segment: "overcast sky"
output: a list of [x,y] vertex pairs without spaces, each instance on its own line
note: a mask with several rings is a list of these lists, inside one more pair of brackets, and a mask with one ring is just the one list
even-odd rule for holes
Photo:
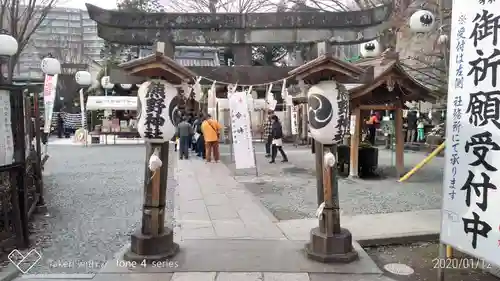
[[116,8],[116,0],[59,0],[59,2],[57,6],[66,7],[85,9],[85,3],[88,3],[93,4],[106,9],[111,9]]

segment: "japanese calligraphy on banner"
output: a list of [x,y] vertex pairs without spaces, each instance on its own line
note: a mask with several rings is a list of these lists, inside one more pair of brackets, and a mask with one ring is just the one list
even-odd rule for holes
[[500,23],[500,2],[479,0],[471,1],[453,0],[451,46],[448,95],[446,150],[446,163],[443,187],[444,192],[441,241],[458,249],[496,265],[500,265],[500,207],[499,203],[500,195],[497,185],[500,185],[500,142],[500,92],[497,83],[499,75],[497,68],[500,63],[500,43],[498,39]]
[[13,136],[12,132],[11,113],[10,92],[6,90],[0,90],[0,166],[13,164],[14,151]]
[[229,103],[231,119],[232,136],[236,169],[242,169],[255,168],[255,161],[250,122],[251,119],[247,101],[246,92],[236,92],[229,96]]
[[50,75],[45,75],[44,86],[44,121],[45,119],[44,128],[44,132],[49,134],[51,126],[54,104],[56,96],[57,83],[58,79],[58,74],[52,76]]

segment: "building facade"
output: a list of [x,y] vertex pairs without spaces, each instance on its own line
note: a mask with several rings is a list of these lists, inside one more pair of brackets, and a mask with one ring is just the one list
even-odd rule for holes
[[102,39],[97,36],[97,28],[95,22],[88,18],[87,11],[78,9],[54,7],[47,15],[40,26],[31,37],[29,42],[21,55],[17,66],[14,72],[14,77],[26,79],[34,79],[44,77],[40,67],[41,60],[49,54],[60,61],[64,68],[64,64],[89,64],[93,61],[100,61],[100,51],[104,44]]

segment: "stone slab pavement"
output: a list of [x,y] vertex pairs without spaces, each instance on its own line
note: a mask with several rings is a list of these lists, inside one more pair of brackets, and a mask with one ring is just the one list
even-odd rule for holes
[[[405,212],[401,212],[382,214],[357,215],[353,216],[341,216],[341,226],[350,230],[355,240],[363,246],[368,246],[394,244],[403,244],[428,240],[437,240],[440,232],[441,222],[441,209],[428,210]],[[289,240],[302,241],[309,239],[309,233],[310,229],[318,225],[318,220],[313,218],[307,219],[287,220],[278,222],[277,225]]]
[[176,220],[181,240],[188,239],[270,239],[287,240],[276,224],[276,220],[244,186],[233,178],[225,165],[218,163],[207,163],[198,159],[177,160],[177,170],[175,176],[178,186],[176,204],[179,208],[179,214]]

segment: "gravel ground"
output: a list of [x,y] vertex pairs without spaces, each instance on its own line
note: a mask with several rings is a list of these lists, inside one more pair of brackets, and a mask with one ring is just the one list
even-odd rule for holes
[[[44,176],[45,198],[48,208],[49,216],[37,216],[33,221],[32,249],[36,248],[42,255],[42,260],[28,273],[95,273],[118,251],[129,241],[129,236],[139,225],[143,196],[142,187],[144,171],[145,147],[138,145],[132,146],[116,145],[103,147],[53,146],[49,148],[50,159],[48,161]],[[175,184],[172,180],[169,184]]]
[[480,268],[482,266],[489,267],[489,263],[465,255],[455,251],[454,256],[450,259],[438,259],[438,243],[417,243],[419,244],[390,246],[365,249],[369,255],[377,264],[382,270],[386,264],[397,263],[407,265],[413,269],[415,273],[408,275],[403,275],[393,274],[384,270],[386,275],[398,281],[426,281],[437,280],[437,267],[445,268],[445,281],[496,281],[500,279],[486,272]]
[[[384,213],[441,208],[442,179],[444,163],[443,158],[434,159],[404,184],[397,183],[397,179],[393,177],[393,169],[390,168],[392,159],[390,152],[385,150],[379,150],[379,165],[384,176],[384,179],[357,180],[355,181],[340,177],[339,182],[340,203],[343,214],[348,215]],[[296,148],[292,146],[285,147],[289,157],[290,163],[269,164],[263,153],[263,145],[257,143],[256,150],[259,177],[255,177],[255,170],[235,170],[229,156],[223,156],[222,161],[232,169],[237,180],[245,184],[248,189],[280,220],[297,219],[313,217],[317,207],[315,170],[314,157],[307,148]],[[425,158],[425,154],[418,152],[407,152],[405,157],[407,171]]]

